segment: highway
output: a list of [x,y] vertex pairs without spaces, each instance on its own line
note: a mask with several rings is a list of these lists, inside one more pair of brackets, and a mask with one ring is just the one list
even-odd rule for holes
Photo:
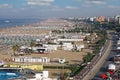
[[107,60],[106,58],[104,63],[96,74],[93,78],[92,80],[101,80],[101,78],[99,78],[99,75],[106,72],[106,69],[109,64],[114,64],[113,59],[113,57],[118,53],[114,51],[113,51],[111,51],[117,49],[115,48],[117,47],[113,45],[116,45],[116,39],[115,34],[112,33],[111,36],[112,34],[112,40],[111,38],[112,42],[113,46],[112,44],[112,49],[112,50],[111,50],[109,55],[107,58]]
[[[92,79],[96,74],[99,70],[105,61],[107,57],[108,57],[111,50],[112,42],[111,36],[108,31],[108,35],[109,39],[107,40],[106,41],[105,45],[103,46],[103,50],[92,59],[91,63],[86,66],[80,73],[75,76],[74,75],[74,80],[92,80]],[[94,78],[93,80],[95,80]]]

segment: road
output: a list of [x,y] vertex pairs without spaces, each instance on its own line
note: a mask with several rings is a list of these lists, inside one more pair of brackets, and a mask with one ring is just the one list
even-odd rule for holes
[[[114,64],[113,61],[113,57],[118,53],[116,52],[111,50],[111,51],[108,57],[107,56],[107,60],[106,58],[104,63],[97,73],[93,78],[92,80],[101,80],[101,77],[100,79],[98,75],[102,73],[105,73],[106,69],[109,64]],[[113,50],[117,48],[113,45],[116,45],[116,41],[115,36],[116,35],[112,34],[112,38],[113,36],[112,41],[112,45],[113,43],[112,48]]]
[[[92,80],[92,79],[96,74],[99,70],[105,61],[107,57],[108,57],[111,50],[112,42],[111,36],[108,32],[108,36],[109,38],[106,42],[104,46],[102,51],[101,52],[101,57],[98,53],[92,60],[91,63],[86,66],[79,74],[74,77],[75,80]],[[93,80],[95,80],[94,78]]]

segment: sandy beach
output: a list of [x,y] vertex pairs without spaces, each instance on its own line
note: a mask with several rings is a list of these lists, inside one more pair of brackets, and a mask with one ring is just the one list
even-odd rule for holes
[[[66,62],[69,64],[80,64],[82,61],[83,56],[87,54],[88,52],[92,52],[92,50],[88,49],[82,49],[82,51],[78,52],[67,51],[58,49],[58,50],[47,54],[43,54],[31,53],[31,55],[23,55],[26,57],[46,57],[50,58],[53,63],[55,61],[59,59],[57,58],[65,58]],[[35,36],[46,35],[52,30],[50,28],[50,30],[48,29],[44,29],[33,27],[36,25],[32,26],[28,25],[30,26],[28,26],[14,27],[2,29],[0,29],[0,35],[3,36],[27,36],[25,35],[29,36],[27,35],[31,36]],[[2,44],[0,50],[0,56],[1,54],[0,59],[1,61],[4,60],[6,64],[7,63],[13,63],[12,61],[12,57],[13,51],[11,47],[8,47],[8,45],[3,46]],[[47,24],[48,26],[50,23],[50,27],[53,22],[54,24],[54,21],[52,21],[48,20],[48,21],[43,22],[40,24],[37,23],[37,25],[42,25],[42,26]],[[56,63],[51,64],[47,63],[49,64],[45,63],[35,63],[37,64],[52,65],[57,66],[62,64]],[[56,69],[52,70],[53,69],[48,70],[50,71],[50,76],[54,77],[52,75],[52,74],[57,73]],[[64,23],[62,22],[59,23],[62,25],[64,25]],[[56,26],[59,22],[58,20],[56,25],[56,22],[55,24]],[[57,70],[60,72],[61,72],[61,70]],[[32,64],[36,64],[34,63],[29,63]],[[68,69],[67,73],[69,71]],[[18,57],[20,56],[15,56]]]

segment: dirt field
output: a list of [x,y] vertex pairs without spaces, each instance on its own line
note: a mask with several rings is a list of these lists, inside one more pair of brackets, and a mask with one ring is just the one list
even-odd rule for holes
[[79,63],[82,61],[82,58],[84,54],[85,56],[87,52],[90,52],[90,50],[85,50],[85,49],[81,52],[74,52],[70,51],[58,50],[52,53],[44,54],[33,54],[30,56],[39,57],[37,56],[42,57],[47,57],[51,59],[53,61],[59,58],[65,58],[67,62],[68,61],[70,64]]
[[[87,54],[87,52],[91,52],[92,51],[88,49],[84,49],[80,52],[75,52],[62,50],[58,50],[51,53],[43,54],[31,53],[31,55],[26,55],[24,56],[35,57],[47,57],[51,59],[51,61],[55,61],[59,58],[65,58],[68,63],[69,61],[69,64],[80,64],[82,60],[83,56]],[[14,52],[10,49],[6,49],[4,48],[0,50],[0,56],[1,54],[0,59],[0,60],[13,58],[11,56],[11,54]]]
[[[65,58],[66,60],[67,61],[71,64],[80,64],[82,60],[83,55],[86,55],[86,53],[92,51],[88,49],[83,49],[82,52],[75,52],[69,51],[59,50],[52,53],[46,54],[34,54],[34,53],[30,55],[26,55],[26,56],[33,57],[48,57],[53,61],[58,58]],[[8,61],[10,60],[8,59],[12,58],[11,55],[13,51],[10,49],[4,49],[6,48],[0,50],[0,60],[7,60],[7,63],[12,63]],[[49,77],[53,78],[58,76],[59,74],[65,72],[63,73],[68,73],[71,71],[67,69],[45,69],[43,70],[49,71]],[[46,64],[46,63],[43,65],[61,66],[61,64]]]

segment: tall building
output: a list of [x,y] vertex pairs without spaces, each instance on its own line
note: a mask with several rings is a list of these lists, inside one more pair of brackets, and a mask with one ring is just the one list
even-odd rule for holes
[[120,17],[118,17],[118,24],[120,24]]
[[105,17],[104,16],[101,16],[97,17],[95,21],[98,22],[104,22],[105,21]]
[[93,22],[94,20],[93,16],[92,18],[91,16],[90,21]]
[[107,18],[107,22],[110,22],[110,18]]
[[114,22],[114,18],[111,18],[109,17],[105,20],[108,22]]
[[115,23],[116,21],[119,25],[120,23],[120,15],[116,15],[118,16],[115,16]]

